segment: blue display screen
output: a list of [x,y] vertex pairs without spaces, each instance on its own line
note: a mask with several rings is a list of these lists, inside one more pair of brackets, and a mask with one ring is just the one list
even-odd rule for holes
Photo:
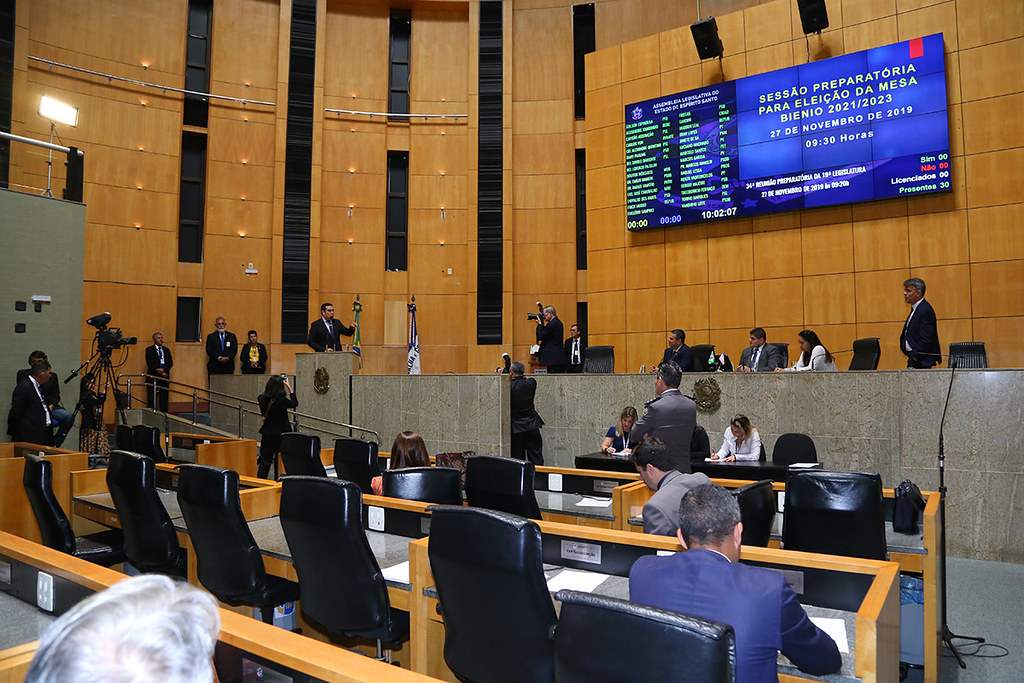
[[639,230],[722,219],[951,190],[945,66],[942,33],[631,104],[625,107],[626,228]]

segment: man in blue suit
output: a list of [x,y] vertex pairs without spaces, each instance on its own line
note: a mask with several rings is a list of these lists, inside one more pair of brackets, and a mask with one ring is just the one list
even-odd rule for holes
[[651,555],[640,558],[630,571],[630,601],[728,624],[734,628],[737,656],[736,683],[777,683],[777,652],[781,652],[803,672],[813,675],[825,675],[839,671],[841,660],[836,643],[810,620],[781,573],[739,563],[742,528],[738,503],[733,495],[720,487],[708,483],[690,490],[680,502],[678,539],[686,551],[663,557]]
[[909,278],[904,283],[904,300],[911,308],[900,337],[900,347],[907,359],[907,368],[928,369],[941,362],[941,349],[938,336],[936,315],[932,306],[925,298],[926,283],[921,278]]

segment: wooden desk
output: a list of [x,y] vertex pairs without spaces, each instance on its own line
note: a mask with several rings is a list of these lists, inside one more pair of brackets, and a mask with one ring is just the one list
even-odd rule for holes
[[[710,478],[739,479],[753,481],[768,479],[778,482],[786,481],[789,471],[787,467],[768,462],[752,461],[722,462],[690,461],[691,472],[703,472]],[[614,456],[603,453],[592,453],[576,456],[575,461],[576,468],[619,472],[635,472],[635,468],[628,457]]]
[[[636,471],[626,473],[545,466],[536,466],[534,487],[544,520],[611,529],[622,528],[621,522],[624,511],[622,504],[622,491],[626,486],[640,480]],[[596,502],[607,501],[608,505],[587,505],[585,501]]]
[[[265,663],[288,677],[311,676],[314,680],[334,683],[430,683],[433,679],[350,652],[338,647],[278,628],[222,608],[220,612],[221,626],[217,649],[218,674],[221,680],[241,680],[241,656]],[[126,577],[122,574],[87,562],[0,531],[0,556],[33,569],[49,573],[89,591],[101,591]],[[30,643],[17,649],[0,651],[0,683],[20,683],[38,643]]]

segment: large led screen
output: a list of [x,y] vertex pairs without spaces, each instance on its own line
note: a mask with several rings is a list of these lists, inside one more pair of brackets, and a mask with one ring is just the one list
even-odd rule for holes
[[626,228],[636,230],[777,212],[951,190],[945,68],[942,33],[631,104],[625,107]]

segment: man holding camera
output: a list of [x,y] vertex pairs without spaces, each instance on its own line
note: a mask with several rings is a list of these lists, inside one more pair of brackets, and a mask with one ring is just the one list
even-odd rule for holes
[[541,302],[536,302],[541,311],[537,317],[536,338],[538,348],[537,355],[538,363],[546,367],[548,373],[561,373],[565,371],[566,358],[563,345],[564,331],[563,323],[558,319],[554,306],[541,306]]

